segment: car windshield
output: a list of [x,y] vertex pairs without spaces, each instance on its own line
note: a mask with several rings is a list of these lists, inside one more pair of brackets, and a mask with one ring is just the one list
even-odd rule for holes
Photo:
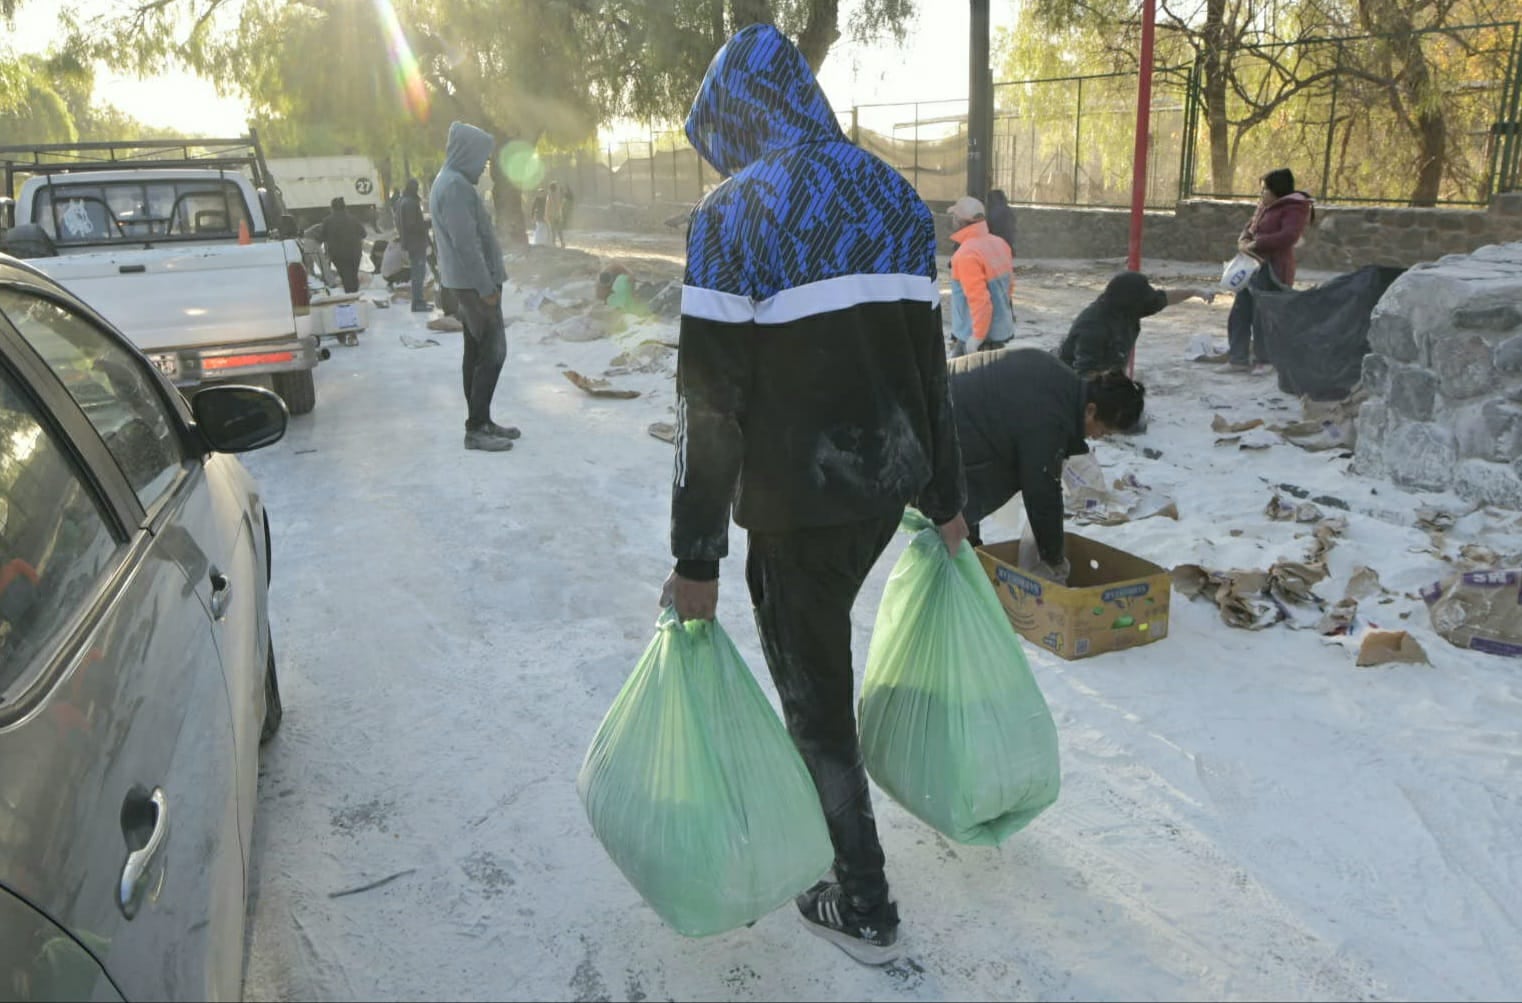
[[58,245],[141,242],[145,240],[237,237],[240,223],[251,223],[243,195],[237,184],[226,180],[178,180],[136,181],[128,179],[106,181],[56,180],[39,190],[33,205],[32,221],[42,227]]

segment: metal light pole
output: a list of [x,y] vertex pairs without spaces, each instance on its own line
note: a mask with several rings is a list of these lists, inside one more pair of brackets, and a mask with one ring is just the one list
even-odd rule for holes
[[[1155,26],[1155,0],[1143,0],[1143,13],[1133,171],[1133,183],[1128,254],[1128,268],[1133,271],[1140,271],[1147,176],[1147,159],[1150,123],[1150,112]],[[1135,351],[1133,347],[1127,370],[1134,377],[1135,365]]]
[[970,0],[970,55],[967,181],[967,193],[981,200],[986,199],[990,184],[993,108],[990,60],[990,0]]

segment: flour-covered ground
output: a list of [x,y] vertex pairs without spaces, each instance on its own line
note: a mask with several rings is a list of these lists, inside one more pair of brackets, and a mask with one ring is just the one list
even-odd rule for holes
[[[651,372],[615,372],[611,384],[642,392],[636,400],[592,399],[561,376],[565,367],[596,378],[640,340],[675,341],[672,322],[650,321],[616,339],[565,342],[517,286],[508,290],[509,356],[495,411],[525,434],[508,455],[463,452],[458,334],[431,332],[403,307],[378,312],[358,348],[339,348],[318,371],[319,406],[276,447],[248,458],[270,503],[275,549],[272,601],[286,712],[284,731],[267,751],[256,836],[257,871],[247,990],[250,999],[1498,999],[1522,995],[1522,662],[1456,650],[1434,633],[1415,590],[1448,574],[1464,543],[1522,553],[1518,517],[1477,511],[1448,496],[1419,497],[1353,475],[1341,453],[1217,446],[1210,420],[1299,417],[1270,377],[1243,377],[1184,357],[1192,336],[1223,333],[1228,302],[1181,304],[1144,323],[1138,373],[1149,384],[1150,431],[1096,447],[1108,477],[1129,475],[1176,498],[1181,517],[1080,530],[1163,564],[1258,569],[1307,556],[1309,526],[1269,520],[1263,509],[1279,483],[1345,501],[1347,525],[1316,592],[1335,601],[1357,565],[1374,567],[1390,593],[1362,604],[1368,619],[1414,633],[1433,664],[1355,669],[1353,650],[1283,624],[1257,633],[1226,627],[1213,603],[1174,598],[1171,637],[1141,649],[1070,663],[1026,646],[1061,732],[1064,790],[1056,806],[999,850],[953,846],[878,794],[878,813],[909,955],[889,970],[866,969],[803,931],[786,908],[747,930],[696,942],[671,933],[639,899],[592,837],[573,784],[587,741],[650,637],[665,573],[671,447],[646,431],[671,417],[670,355],[650,346]],[[1051,347],[1118,262],[1021,261],[1017,294],[1022,342]],[[770,693],[742,582],[743,534],[736,531],[722,577],[720,618]],[[677,274],[679,239],[594,233],[580,246],[638,256],[643,272]],[[856,607],[856,656],[863,665],[877,601],[902,541],[877,566]],[[1208,283],[1211,264],[1148,263],[1164,283]],[[1413,517],[1423,504],[1462,516],[1436,543]],[[988,539],[1019,534],[1018,502],[984,525]],[[584,279],[553,294],[568,305],[590,290]]]

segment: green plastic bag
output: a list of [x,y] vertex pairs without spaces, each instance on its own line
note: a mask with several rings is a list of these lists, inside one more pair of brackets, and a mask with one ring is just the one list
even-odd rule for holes
[[578,788],[594,832],[621,871],[651,907],[679,933],[696,937],[720,933],[753,922],[808,888],[832,865],[833,851],[815,787],[789,736],[732,642],[716,621],[679,622],[669,609],[659,619],[656,634],[602,722],[588,750],[578,778]]
[[916,535],[893,569],[877,614],[859,706],[862,748],[866,768],[880,787],[908,811],[954,841],[997,846],[1056,801],[1061,783],[1055,724],[1015,634],[971,546],[966,543],[953,561],[931,521],[911,508],[901,526]]

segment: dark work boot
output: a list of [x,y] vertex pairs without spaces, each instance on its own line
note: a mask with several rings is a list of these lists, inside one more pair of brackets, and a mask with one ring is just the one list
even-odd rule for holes
[[465,431],[464,445],[467,450],[477,450],[498,452],[510,450],[513,446],[513,442],[509,439],[494,434],[486,428]]

